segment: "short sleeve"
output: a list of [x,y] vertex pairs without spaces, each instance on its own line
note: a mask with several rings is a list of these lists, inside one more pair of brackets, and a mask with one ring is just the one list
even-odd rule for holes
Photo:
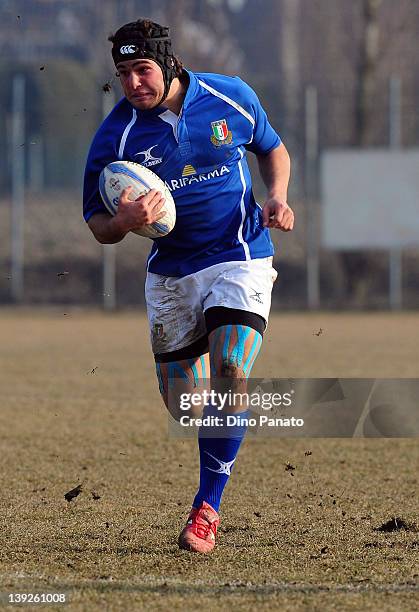
[[250,114],[254,120],[253,133],[252,140],[246,145],[246,149],[256,154],[266,154],[281,144],[280,137],[270,124],[266,113],[262,106],[256,93],[250,86],[240,79],[241,83],[246,99],[245,107],[248,108],[250,103]]

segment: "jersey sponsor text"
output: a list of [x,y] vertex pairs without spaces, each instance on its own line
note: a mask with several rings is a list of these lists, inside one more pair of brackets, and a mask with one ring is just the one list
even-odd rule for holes
[[167,187],[171,192],[184,187],[192,185],[194,183],[198,183],[210,180],[214,178],[222,176],[227,173],[231,173],[227,166],[223,165],[220,169],[217,168],[211,172],[200,174],[196,176],[185,176],[178,179],[174,179],[165,182]]

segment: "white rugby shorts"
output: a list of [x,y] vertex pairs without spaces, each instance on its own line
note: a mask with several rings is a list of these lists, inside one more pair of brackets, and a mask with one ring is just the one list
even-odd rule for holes
[[145,294],[150,331],[151,343],[153,353],[165,353],[175,351],[190,345],[206,334],[204,312],[209,308],[218,306],[242,310],[258,314],[268,321],[272,288],[278,274],[272,265],[272,256],[251,260],[220,263],[183,277],[170,277],[148,272],[145,285]]

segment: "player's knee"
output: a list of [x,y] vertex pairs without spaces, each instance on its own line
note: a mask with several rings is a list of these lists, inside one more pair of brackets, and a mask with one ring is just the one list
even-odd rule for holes
[[230,360],[224,360],[221,365],[221,377],[226,378],[237,379],[245,377],[244,373],[243,368],[239,366],[234,362]]

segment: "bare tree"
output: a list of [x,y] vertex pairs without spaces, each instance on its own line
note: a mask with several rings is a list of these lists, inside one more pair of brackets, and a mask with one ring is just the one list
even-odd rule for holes
[[300,0],[282,0],[281,6],[278,5],[279,14],[278,21],[281,27],[281,31],[279,51],[279,57],[285,86],[283,92],[288,119],[295,130],[296,125],[297,127],[299,113],[301,106],[301,82],[302,78],[301,59],[301,9]]
[[382,0],[362,0],[361,8],[362,16],[359,56],[356,73],[356,86],[355,107],[354,111],[355,121],[354,143],[363,146],[369,143],[369,129],[371,114],[374,109],[374,95],[379,59],[379,10],[382,4]]

